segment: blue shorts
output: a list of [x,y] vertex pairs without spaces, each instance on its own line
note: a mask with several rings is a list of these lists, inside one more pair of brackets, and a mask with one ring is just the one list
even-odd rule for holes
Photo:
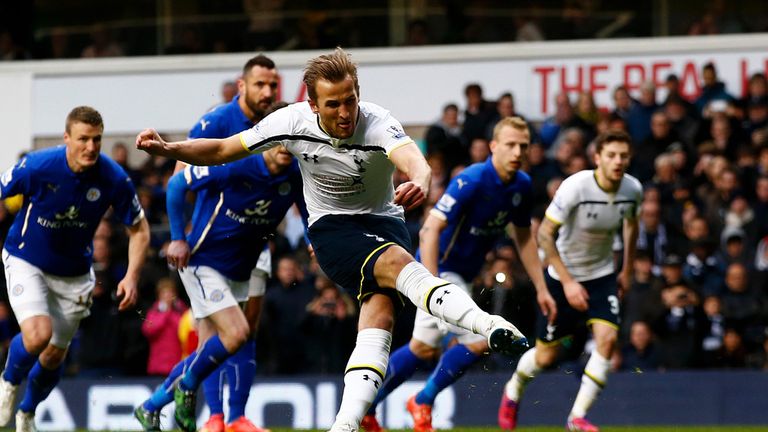
[[320,267],[330,279],[356,296],[361,302],[374,293],[381,293],[402,300],[395,289],[381,288],[377,285],[373,273],[374,264],[380,255],[390,246],[397,245],[410,252],[411,248],[410,236],[403,220],[393,217],[364,214],[359,215],[325,215],[310,226],[308,234]]
[[587,311],[582,312],[575,309],[568,303],[562,284],[553,278],[545,271],[545,279],[549,290],[556,303],[557,309],[557,316],[553,326],[549,326],[547,321],[538,308],[537,334],[538,342],[546,344],[559,342],[563,339],[572,336],[579,330],[580,326],[590,325],[595,322],[600,322],[618,328],[619,322],[619,302],[617,294],[616,274],[612,274],[588,281],[581,282],[589,294],[588,307]]

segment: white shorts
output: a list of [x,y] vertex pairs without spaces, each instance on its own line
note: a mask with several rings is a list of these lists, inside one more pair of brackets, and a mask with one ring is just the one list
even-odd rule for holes
[[260,297],[264,295],[266,290],[267,279],[271,277],[272,267],[271,253],[268,247],[265,247],[259,256],[257,263],[252,271],[249,283],[248,297]]
[[[429,346],[435,348],[439,348],[444,337],[449,333],[455,334],[458,342],[465,345],[486,340],[483,336],[468,331],[464,329],[448,323],[440,319],[429,314],[421,309],[417,309],[412,336],[412,338]],[[455,285],[469,293],[469,288],[467,284],[460,275],[452,272],[442,272],[439,277]]]
[[89,308],[92,302],[91,295],[96,282],[93,270],[84,275],[72,277],[61,277],[46,273],[37,267],[22,259],[9,254],[4,248],[2,254],[5,267],[5,274],[8,290],[9,301],[19,323],[33,316],[47,316],[51,318],[52,332],[50,344],[62,349],[67,349],[82,319],[90,314]]
[[248,297],[249,281],[235,281],[227,278],[213,268],[206,266],[189,266],[178,272],[190,300],[193,316],[197,319],[203,319],[219,311],[246,301]]

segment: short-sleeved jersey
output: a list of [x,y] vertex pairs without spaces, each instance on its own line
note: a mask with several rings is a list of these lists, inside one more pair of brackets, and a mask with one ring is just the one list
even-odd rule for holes
[[66,277],[82,275],[89,272],[92,262],[92,241],[95,231],[107,209],[112,207],[116,218],[125,224],[131,226],[139,222],[144,215],[130,178],[120,166],[105,155],[101,155],[94,166],[81,173],[75,173],[69,168],[66,158],[66,148],[64,145],[30,153],[3,174],[0,183],[0,199],[17,194],[24,195],[24,202],[11,227],[4,245],[10,254],[22,259],[53,275]]
[[[511,223],[519,227],[529,227],[531,223],[532,190],[531,179],[526,173],[518,171],[513,181],[507,184],[502,181],[492,163],[492,159],[488,158],[484,163],[473,164],[451,180],[445,192],[429,214],[445,221],[447,225],[440,235],[439,242],[439,272],[456,272],[469,282],[477,276],[485,260],[486,253],[491,250],[498,240],[504,236],[506,226]],[[420,259],[419,252],[416,259]]]
[[399,122],[386,110],[374,104],[360,101],[357,123],[354,134],[349,139],[335,139],[326,134],[320,126],[318,115],[312,112],[308,102],[300,102],[279,110],[268,116],[252,128],[240,134],[240,138],[244,147],[252,152],[261,152],[281,143],[298,158],[304,181],[304,195],[312,224],[322,216],[330,214],[371,214],[403,218],[403,208],[393,203],[394,191],[392,180],[394,166],[388,158],[393,149],[414,142],[404,132]]
[[[642,197],[642,186],[636,178],[625,173],[617,192],[606,192],[598,185],[594,170],[585,170],[574,174],[564,180],[557,191],[545,214],[547,218],[560,225],[556,246],[564,264],[573,277],[578,281],[592,280],[615,272],[612,251],[614,237],[625,219],[635,219],[639,214]],[[560,280],[551,265],[548,270],[553,278]]]
[[192,250],[190,265],[203,265],[212,267],[230,279],[240,281],[248,280],[259,256],[255,251],[261,251],[292,205],[297,203],[302,213],[306,215],[302,194],[302,181],[298,165],[295,160],[286,172],[276,175],[270,174],[261,154],[223,165],[207,167],[187,166],[183,174],[190,190],[207,192],[204,197],[198,196],[198,204],[192,217],[192,229],[186,238]]

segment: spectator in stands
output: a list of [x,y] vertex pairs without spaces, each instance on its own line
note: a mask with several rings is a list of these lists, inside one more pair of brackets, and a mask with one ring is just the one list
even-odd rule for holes
[[723,290],[723,284],[725,272],[725,264],[718,255],[715,254],[716,242],[709,238],[701,238],[691,242],[691,251],[686,258],[686,261],[683,267],[683,274],[686,280],[690,281],[697,292],[703,295],[720,295]]
[[514,96],[508,92],[504,92],[498,99],[496,103],[495,110],[490,119],[485,132],[485,138],[490,142],[493,138],[493,131],[496,124],[502,119],[508,117],[520,117],[527,122],[531,136],[531,143],[539,142],[535,127],[525,119],[525,117],[516,111]]
[[226,81],[222,83],[221,92],[221,102],[225,104],[231,102],[234,97],[238,95],[238,89],[236,81]]
[[726,272],[725,283],[726,290],[722,295],[722,309],[724,317],[729,324],[737,326],[750,336],[752,341],[756,341],[758,337],[762,337],[763,330],[762,321],[765,315],[766,305],[765,295],[759,289],[755,289],[751,286],[747,269],[743,263],[734,263],[729,265]]
[[486,160],[490,154],[490,149],[488,140],[484,138],[476,138],[471,141],[469,152],[469,164],[482,162]]
[[653,274],[650,254],[647,250],[638,248],[633,264],[634,274],[632,284],[629,289],[622,293],[622,305],[621,336],[625,339],[631,332],[630,327],[637,321],[649,321],[659,315],[663,309],[660,300],[661,287],[663,283],[661,279]]
[[563,139],[562,134],[570,129],[575,128],[581,131],[584,137],[583,142],[586,143],[593,137],[595,129],[576,115],[567,94],[563,93],[559,93],[555,98],[555,115],[545,120],[540,127],[540,136],[542,144],[548,149],[554,147],[559,141]]
[[96,24],[91,31],[91,43],[82,50],[81,57],[86,58],[113,57],[125,56],[124,51],[118,42],[114,41],[110,32],[103,24]]
[[578,117],[586,123],[595,128],[599,118],[599,111],[594,99],[592,91],[582,91],[579,92],[575,106],[575,112]]
[[664,111],[655,111],[650,118],[650,135],[638,143],[633,150],[633,154],[631,166],[629,172],[636,177],[644,184],[654,176],[654,162],[657,157],[668,149],[670,145],[678,141],[679,139],[671,128],[671,124]]
[[[756,235],[756,240],[762,238],[768,234],[768,176],[763,174],[757,178],[755,188],[756,199],[752,206],[754,216]],[[768,149],[764,152],[768,155]]]
[[726,226],[721,235],[721,260],[727,265],[734,263],[751,263],[753,258],[752,251],[746,247],[746,233],[742,228],[734,226]]
[[432,43],[431,41],[430,30],[426,21],[422,19],[417,19],[409,21],[407,29],[405,45],[410,46],[417,46],[428,45]]
[[[706,117],[708,113],[725,111],[726,107],[734,102],[734,97],[728,93],[723,82],[718,80],[717,71],[715,65],[710,62],[704,65],[702,69],[702,75],[703,83],[700,96],[696,100],[694,104],[700,115]],[[713,106],[712,102],[717,102]]]
[[675,369],[693,367],[698,363],[702,337],[705,325],[705,317],[698,304],[698,298],[695,292],[683,283],[668,286],[661,291],[661,299],[665,309],[656,319],[652,325],[654,332],[658,337],[662,366],[671,369]]
[[268,287],[264,300],[261,322],[258,339],[264,341],[265,350],[258,350],[258,355],[269,355],[262,364],[266,365],[262,372],[280,374],[290,374],[303,372],[307,360],[304,348],[306,341],[304,334],[301,330],[301,324],[306,314],[306,307],[315,296],[315,289],[306,279],[304,273],[295,258],[291,256],[284,256],[277,261],[276,280]]
[[644,321],[636,321],[631,324],[631,329],[628,344],[625,345],[621,351],[621,370],[638,372],[651,371],[658,369],[661,363],[659,353],[654,340],[654,335],[648,323]]
[[713,295],[704,297],[703,308],[706,318],[702,342],[702,366],[709,367],[714,365],[723,345],[723,339],[725,332],[725,319],[722,313],[722,302],[718,296]]
[[693,146],[697,132],[699,128],[699,123],[694,115],[698,115],[698,112],[692,112],[692,106],[682,97],[678,95],[670,95],[664,103],[663,109],[669,120],[673,129],[686,146]]
[[660,204],[656,201],[644,200],[641,206],[642,210],[640,216],[637,248],[647,250],[653,265],[653,274],[660,275],[660,267],[664,260],[668,246],[667,228],[661,218],[661,209]]
[[629,92],[625,86],[617,86],[613,93],[614,107],[613,114],[627,121],[631,110],[636,101],[630,96]]
[[142,332],[149,342],[149,354],[146,372],[151,375],[165,376],[169,374],[174,365],[181,360],[181,343],[178,336],[179,321],[188,307],[178,297],[178,290],[175,281],[170,278],[163,278],[157,282],[156,301],[149,310],[142,325]]
[[305,372],[322,373],[334,373],[343,372],[349,356],[354,348],[357,318],[354,302],[344,293],[339,290],[330,280],[325,277],[319,276],[316,282],[317,293],[314,299],[307,305],[306,314],[301,327],[306,336],[306,356],[310,366],[306,367]]
[[743,368],[747,366],[747,351],[742,334],[739,328],[727,326],[723,336],[723,343],[716,357],[714,365],[715,367],[728,369]]
[[449,171],[458,164],[465,163],[469,159],[468,150],[468,145],[463,141],[462,134],[462,129],[458,119],[458,106],[452,103],[444,106],[441,118],[438,122],[432,124],[427,130],[425,137],[427,152],[429,154],[441,153]]
[[472,83],[465,86],[466,108],[464,114],[463,135],[464,141],[470,143],[476,138],[485,138],[485,133],[488,126],[495,111],[493,104],[484,99],[482,87],[476,83]]
[[636,103],[632,104],[626,118],[629,132],[634,142],[641,143],[651,134],[651,116],[659,107],[656,101],[656,88],[654,82],[649,80],[644,82],[640,86],[640,96]]

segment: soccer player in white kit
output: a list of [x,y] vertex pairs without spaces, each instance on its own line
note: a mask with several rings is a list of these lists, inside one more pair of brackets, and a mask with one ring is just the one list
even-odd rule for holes
[[[639,181],[626,173],[630,158],[630,136],[621,131],[609,131],[596,138],[595,170],[584,170],[565,179],[557,191],[545,214],[545,218],[538,231],[538,240],[549,264],[546,280],[551,294],[556,300],[558,313],[554,323],[549,324],[539,317],[536,346],[521,357],[514,375],[506,385],[499,412],[499,424],[504,429],[512,430],[516,427],[518,408],[525,386],[542,370],[555,364],[561,346],[573,333],[577,326],[589,325],[596,345],[584,370],[581,386],[567,421],[567,431],[594,432],[600,430],[585,418],[587,412],[605,385],[610,366],[610,359],[616,347],[619,318],[618,289],[627,289],[631,283],[638,228],[637,219],[642,198],[642,187]],[[624,249],[622,270],[616,275],[612,248],[614,237],[621,227]]]
[[[224,163],[282,144],[298,158],[304,183],[304,194],[309,214],[309,236],[321,268],[337,284],[357,292],[361,305],[357,342],[345,372],[345,387],[340,409],[331,431],[352,431],[357,429],[386,372],[395,310],[404,295],[420,308],[450,323],[484,336],[493,350],[514,355],[528,348],[527,340],[514,326],[499,316],[492,316],[481,310],[466,292],[434,276],[409,253],[410,242],[402,211],[423,203],[428,191],[432,171],[417,146],[388,111],[374,104],[360,101],[356,66],[341,48],[332,53],[311,59],[303,73],[310,101],[291,105],[268,116],[251,129],[224,139],[201,139],[167,143],[151,128],[137,135],[136,148],[196,165],[208,165]],[[391,176],[396,167],[412,179],[394,189]]]

